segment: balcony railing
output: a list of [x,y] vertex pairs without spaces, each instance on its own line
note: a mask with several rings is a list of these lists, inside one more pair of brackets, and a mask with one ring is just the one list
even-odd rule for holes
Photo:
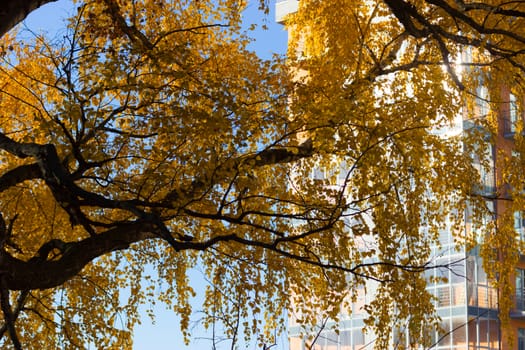
[[498,298],[496,289],[485,285],[478,285],[474,284],[469,286],[468,305],[479,308],[490,309],[498,309]]
[[525,296],[522,296],[516,295],[514,296],[513,297],[513,306],[510,312],[510,317],[514,318],[525,319]]
[[491,196],[495,194],[496,190],[494,174],[492,173],[483,173],[485,174],[481,174],[481,176],[480,183],[476,184],[473,189],[473,192],[480,195],[487,196]]
[[[507,116],[503,121],[503,136],[508,139],[513,139],[516,132],[517,126],[517,121],[513,121]],[[525,134],[525,130],[521,132],[523,133],[521,134]]]

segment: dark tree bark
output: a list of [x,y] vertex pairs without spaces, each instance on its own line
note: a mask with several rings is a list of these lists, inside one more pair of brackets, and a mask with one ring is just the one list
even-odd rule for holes
[[57,1],[58,0],[2,0],[0,3],[0,37],[2,36],[27,17],[30,13],[38,8],[44,4]]

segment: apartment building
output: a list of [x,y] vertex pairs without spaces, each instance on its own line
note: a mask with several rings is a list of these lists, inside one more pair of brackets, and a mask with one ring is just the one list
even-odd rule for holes
[[[451,269],[435,269],[426,271],[426,275],[440,278],[427,279],[436,282],[428,283],[427,288],[436,298],[435,308],[441,320],[442,332],[435,331],[428,334],[433,349],[441,350],[448,349],[462,350],[481,349],[485,350],[506,349],[525,350],[525,257],[520,258],[519,264],[515,268],[515,292],[512,309],[510,313],[510,329],[503,331],[499,324],[498,291],[491,284],[482,266],[482,259],[478,248],[468,250],[464,247],[457,247],[450,230],[444,228],[440,233],[440,245],[432,247],[432,255],[437,265],[449,265]],[[500,213],[506,210],[506,201],[504,197],[494,195],[500,174],[496,166],[496,157],[502,154],[511,154],[513,147],[513,141],[517,123],[523,116],[518,110],[515,96],[507,88],[501,88],[501,103],[498,112],[499,133],[494,143],[488,143],[482,146],[488,148],[486,153],[490,159],[481,160],[474,159],[479,165],[482,183],[478,191],[487,198],[487,206],[495,213]],[[364,320],[367,316],[363,306],[367,304],[374,292],[374,282],[370,281],[364,290],[352,304],[351,316],[342,315],[338,325],[339,332],[332,331],[330,322],[322,327],[311,329],[312,333],[319,333],[312,349],[323,350],[341,350],[374,349],[375,334],[363,332]],[[467,132],[478,127],[477,120],[486,114],[488,94],[487,89],[481,84],[473,110],[465,110],[457,126],[461,132]],[[289,328],[290,350],[306,350],[309,343],[301,334],[301,327],[295,321],[294,315],[290,315]],[[288,14],[298,11],[299,0],[283,0],[276,3],[276,20],[282,23]],[[390,349],[404,349],[410,347],[408,331],[399,326],[391,340]],[[518,237],[525,238],[525,215],[517,211],[514,215],[514,226]],[[465,231],[470,229],[469,215],[465,212]],[[510,337],[513,341],[512,345],[507,342],[509,338],[505,332],[510,332]],[[483,167],[481,163],[490,164],[490,169]]]

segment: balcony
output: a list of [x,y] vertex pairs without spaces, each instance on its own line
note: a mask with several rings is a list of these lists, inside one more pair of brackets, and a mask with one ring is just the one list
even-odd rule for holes
[[284,23],[286,16],[297,11],[298,9],[299,0],[284,0],[276,3],[276,9],[275,14],[276,22],[280,23]]
[[[508,117],[503,120],[503,137],[511,140],[514,139],[514,136],[516,132],[517,126],[516,124],[519,122],[515,121],[511,121]],[[523,130],[521,134],[525,135],[525,130]]]
[[513,306],[510,312],[510,318],[525,320],[525,296],[522,296],[516,295],[514,296],[513,297]]
[[480,121],[478,119],[472,118],[468,118],[470,119],[463,119],[463,128],[465,131],[476,130],[482,131],[486,131],[485,128],[480,125]]
[[491,136],[490,130],[484,125],[483,119],[477,118],[473,118],[469,119],[463,119],[463,131],[466,133],[471,133],[478,134],[484,137],[482,138],[487,141],[490,140]]
[[494,175],[493,173],[485,173],[480,171],[480,183],[474,185],[472,190],[473,194],[480,195],[488,199],[492,198],[496,198],[497,192]]

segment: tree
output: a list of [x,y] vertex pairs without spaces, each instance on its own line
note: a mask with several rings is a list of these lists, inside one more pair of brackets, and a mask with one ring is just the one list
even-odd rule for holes
[[[435,268],[429,249],[444,227],[453,230],[459,243],[489,247],[495,242],[497,250],[485,249],[486,260],[500,273],[498,288],[511,288],[509,267],[517,260],[517,244],[510,229],[511,215],[498,219],[499,231],[484,223],[487,197],[475,190],[485,163],[473,164],[472,153],[484,158],[481,143],[498,134],[496,112],[483,119],[467,136],[444,137],[436,130],[451,125],[465,104],[473,104],[480,78],[490,73],[493,111],[503,102],[496,93],[499,82],[512,83],[514,91],[521,96],[523,5],[450,3],[437,1],[301,1],[299,13],[288,20],[296,35],[287,63],[280,59],[265,62],[246,49],[250,36],[240,27],[243,4],[238,1],[82,1],[62,40],[38,36],[24,43],[4,35],[0,79],[1,132],[0,221],[0,284],[4,342],[19,348],[58,344],[65,348],[92,343],[103,348],[122,348],[131,345],[131,332],[138,319],[137,306],[154,297],[151,289],[156,283],[167,285],[157,297],[180,315],[183,332],[187,338],[193,292],[186,272],[197,264],[203,266],[212,284],[203,307],[210,313],[209,324],[220,318],[253,320],[244,326],[247,338],[259,334],[263,343],[273,328],[283,329],[282,311],[293,307],[301,314],[300,323],[312,326],[318,319],[335,318],[368,278],[380,282],[376,300],[370,304],[368,325],[379,334],[378,347],[384,346],[397,319],[407,320],[415,342],[425,344],[424,329],[436,323],[431,295],[425,290],[424,269]],[[499,156],[501,185],[523,183],[522,174],[512,170],[522,161],[523,141],[518,131],[514,156]],[[490,200],[509,199],[509,210],[524,210],[521,190],[496,191]],[[468,205],[476,208],[472,214],[475,229],[465,232],[463,214]],[[146,276],[147,264],[158,271],[157,283]],[[470,61],[457,64],[455,59],[468,50]],[[474,242],[480,229],[488,232],[484,242]],[[459,67],[470,68],[469,74],[461,74]]]
[[[430,233],[453,212],[465,214],[464,199],[470,201],[466,209],[490,207],[487,212],[474,214],[470,233],[479,232],[479,237],[461,237],[458,242],[469,247],[479,244],[487,273],[499,291],[499,316],[504,329],[508,324],[514,290],[512,274],[519,260],[519,245],[513,223],[513,214],[523,211],[523,146],[522,117],[524,56],[523,51],[524,36],[522,32],[525,10],[522,4],[493,1],[474,3],[459,1],[412,1],[387,0],[368,3],[352,1],[301,1],[298,13],[290,19],[296,45],[292,52],[299,58],[298,69],[307,72],[301,82],[306,92],[298,94],[295,113],[310,116],[320,132],[319,138],[314,132],[314,150],[324,146],[326,153],[344,154],[358,160],[352,172],[351,197],[362,198],[363,193],[382,195],[366,200],[376,224],[374,230],[380,242],[377,252],[381,261],[397,261],[394,252],[407,252],[407,247],[398,246],[400,237],[414,239],[421,251],[408,247],[405,263],[415,256],[425,256],[418,228],[430,226]],[[415,313],[392,297],[392,292],[405,294],[406,279],[401,277],[399,285],[383,284],[379,291],[385,295],[373,306],[383,312],[381,320],[403,319]],[[434,130],[454,124],[461,115],[469,131],[458,144],[453,137],[443,140]],[[518,109],[521,116],[510,141],[507,125],[511,108]],[[495,175],[495,186],[488,191],[481,189],[486,173]],[[471,157],[471,164],[478,168],[478,175],[469,173],[472,169],[458,158],[458,152]],[[380,335],[392,332],[380,321],[373,325]],[[371,140],[381,141],[380,154],[362,147],[377,147]],[[519,107],[511,106],[511,95],[518,96]],[[495,146],[495,164],[491,164],[493,156],[487,145]],[[409,324],[410,334],[421,334],[418,329]],[[387,343],[378,342],[378,348],[386,348]],[[452,212],[438,212],[448,207]],[[386,192],[377,191],[381,184]],[[341,137],[326,137],[335,133]],[[405,183],[397,188],[397,181]],[[487,203],[477,202],[482,197]]]
[[3,1],[3,6],[2,11],[0,14],[0,36],[2,36],[17,24],[27,17],[27,15],[41,6],[48,3],[56,1],[57,0],[25,0],[19,1],[10,0],[6,1]]

